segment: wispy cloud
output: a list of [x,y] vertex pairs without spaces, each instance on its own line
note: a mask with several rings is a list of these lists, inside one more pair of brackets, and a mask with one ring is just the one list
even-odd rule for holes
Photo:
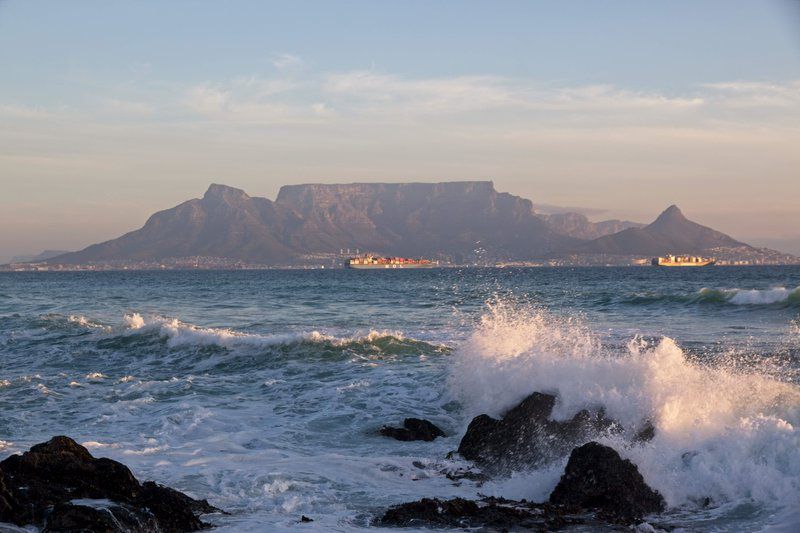
[[800,80],[783,83],[773,83],[746,81],[736,81],[708,84],[702,85],[715,98],[725,105],[732,107],[781,107],[786,108],[800,106]]
[[34,119],[37,120],[52,118],[55,113],[40,106],[33,106],[14,104],[4,104],[0,103],[0,115],[9,118]]
[[296,55],[285,53],[281,54],[272,55],[271,63],[275,68],[280,70],[297,69],[303,66],[304,62],[302,58]]

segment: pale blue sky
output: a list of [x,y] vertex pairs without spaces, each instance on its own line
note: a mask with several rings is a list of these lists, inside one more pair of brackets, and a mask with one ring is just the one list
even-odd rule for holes
[[78,248],[141,226],[148,214],[200,195],[211,181],[242,187],[254,195],[274,197],[280,184],[307,182],[493,179],[498,189],[526,196],[537,202],[608,209],[608,215],[647,221],[670,203],[678,203],[689,216],[742,238],[768,243],[769,238],[800,239],[800,33],[800,3],[793,1],[630,1],[474,2],[358,1],[216,2],[0,1],[0,259],[45,248]]

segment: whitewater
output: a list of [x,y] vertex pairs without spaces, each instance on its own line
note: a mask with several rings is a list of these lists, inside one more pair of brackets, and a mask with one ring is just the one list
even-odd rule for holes
[[[601,407],[624,431],[597,437],[637,465],[646,482],[665,497],[669,510],[649,520],[654,528],[706,531],[794,531],[800,529],[800,353],[800,267],[735,267],[707,269],[592,268],[576,269],[484,269],[389,272],[334,271],[55,273],[0,274],[0,449],[3,458],[59,433],[72,436],[97,456],[111,457],[128,465],[140,479],[152,479],[213,503],[232,514],[207,518],[221,531],[365,530],[387,506],[426,497],[476,497],[480,494],[544,501],[562,474],[566,459],[484,482],[448,479],[446,473],[473,465],[447,453],[456,449],[470,419],[481,413],[499,416],[535,390],[557,395],[554,418],[569,419],[580,409]],[[432,442],[401,442],[377,436],[377,429],[410,416],[430,419],[448,435]],[[651,442],[632,444],[632,437],[649,423],[657,430]],[[315,521],[300,524],[302,514]]]

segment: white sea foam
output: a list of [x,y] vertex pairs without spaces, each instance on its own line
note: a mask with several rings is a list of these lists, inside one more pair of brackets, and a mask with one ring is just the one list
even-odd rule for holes
[[246,333],[227,328],[203,327],[184,322],[176,318],[171,318],[155,315],[144,317],[138,313],[124,315],[124,322],[129,332],[138,333],[154,332],[167,340],[167,344],[171,347],[194,346],[218,346],[227,348],[248,347],[254,348],[276,346],[305,342],[320,343],[324,342],[336,346],[344,346],[348,344],[361,342],[372,343],[385,338],[390,338],[400,341],[406,340],[401,332],[385,330],[371,330],[363,334],[346,337],[337,337],[316,331],[275,334]]
[[775,288],[760,290],[747,290],[739,289],[734,291],[729,301],[734,304],[739,305],[762,305],[785,302],[789,301],[792,298],[796,298],[800,297],[800,287],[792,289],[788,289],[784,287],[775,287]]
[[109,327],[99,323],[91,321],[82,315],[70,315],[68,318],[68,322],[80,325],[81,326],[89,328],[105,330],[109,330]]
[[[800,393],[797,386],[754,373],[743,373],[724,366],[706,367],[690,362],[674,340],[666,338],[652,345],[636,338],[622,351],[605,348],[596,335],[576,320],[557,318],[541,311],[500,303],[492,305],[475,331],[455,353],[448,386],[465,407],[469,418],[483,412],[497,416],[535,390],[558,394],[554,417],[564,419],[584,407],[599,406],[630,430],[627,438],[616,437],[608,442],[638,465],[648,483],[661,491],[671,506],[683,506],[710,496],[717,503],[751,499],[780,506],[796,502],[800,494]],[[531,498],[545,497],[559,478],[538,473],[525,480],[524,489]],[[629,446],[630,433],[647,420],[651,420],[657,428],[655,439],[643,446]]]
[[328,337],[316,331],[305,333],[292,333],[268,335],[245,333],[226,328],[213,328],[201,327],[172,318],[157,316],[142,317],[138,312],[124,316],[127,327],[138,332],[145,331],[152,331],[167,339],[169,347],[187,346],[191,345],[202,346],[214,345],[229,348],[239,346],[266,347],[305,341],[318,341],[327,339]]

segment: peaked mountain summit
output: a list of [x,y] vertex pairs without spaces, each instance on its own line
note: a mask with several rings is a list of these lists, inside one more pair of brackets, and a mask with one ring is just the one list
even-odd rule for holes
[[721,248],[738,248],[742,247],[753,250],[749,245],[738,241],[725,234],[694,222],[687,219],[676,205],[671,205],[650,224],[640,228],[629,228],[614,234],[601,237],[576,247],[575,251],[581,253],[620,255],[662,255],[668,253],[681,253],[698,254]]

